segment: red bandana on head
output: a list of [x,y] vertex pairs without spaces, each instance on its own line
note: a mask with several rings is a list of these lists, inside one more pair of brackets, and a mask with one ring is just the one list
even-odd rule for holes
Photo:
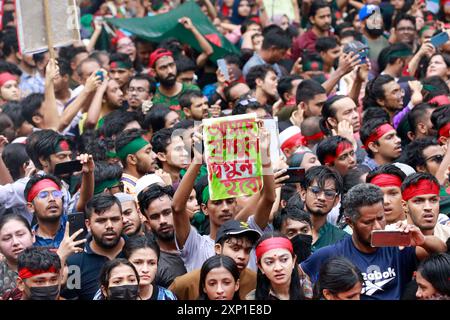
[[339,142],[334,155],[330,154],[328,154],[325,156],[324,163],[326,165],[333,165],[337,158],[344,152],[350,149],[353,150],[353,145],[350,143],[346,141],[341,141],[343,142]]
[[443,137],[448,138],[450,138],[450,122],[440,128],[438,132],[439,140],[440,143],[443,143],[442,139]]
[[49,179],[44,179],[39,181],[31,187],[30,191],[28,192],[27,199],[28,202],[32,202],[37,195],[38,195],[41,190],[48,188],[53,188],[57,190],[60,190],[60,188],[53,180]]
[[59,271],[53,266],[46,270],[31,270],[27,268],[23,268],[18,271],[18,277],[24,280],[32,277],[35,276],[46,273],[59,273]]
[[404,201],[407,201],[417,196],[428,194],[433,194],[438,196],[439,194],[440,186],[434,182],[427,179],[421,179],[415,184],[408,186],[402,193],[402,197]]
[[269,238],[261,242],[257,247],[255,253],[256,253],[257,261],[259,261],[264,253],[265,253],[273,249],[286,249],[292,253],[293,253],[293,248],[292,243],[289,239],[282,237],[272,237],[274,238]]
[[149,61],[149,67],[152,68],[153,68],[156,62],[161,58],[167,56],[173,57],[173,53],[171,51],[161,48],[158,49],[151,53]]
[[401,187],[402,181],[400,177],[396,175],[392,174],[379,174],[374,177],[370,182],[372,184],[379,186],[380,188],[385,187]]
[[381,138],[384,135],[390,131],[395,130],[390,124],[386,123],[382,125],[381,125],[377,128],[375,130],[368,138],[365,142],[363,148],[364,149],[369,149],[369,143],[374,142],[375,142]]

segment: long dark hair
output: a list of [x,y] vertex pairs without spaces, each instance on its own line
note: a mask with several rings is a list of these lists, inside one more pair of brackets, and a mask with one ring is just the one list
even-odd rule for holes
[[[257,281],[255,293],[255,300],[270,300],[269,294],[271,287],[271,283],[267,276],[263,274],[258,267],[257,277]],[[303,291],[301,288],[298,268],[297,266],[293,268],[289,292],[290,300],[303,300],[305,299]],[[272,233],[266,233],[260,238],[256,244],[256,248],[265,240],[276,237],[288,238],[279,232],[274,232]],[[297,264],[296,259],[296,255],[292,254],[293,259],[295,260],[295,264]],[[261,264],[260,260],[256,261],[259,265]]]
[[[236,264],[233,259],[227,256],[223,255],[215,255],[206,260],[201,267],[199,285],[199,295],[198,300],[209,300],[208,296],[203,290],[205,286],[206,278],[210,271],[214,269],[223,267],[230,272],[236,282],[239,280],[240,274]],[[239,290],[237,290],[234,295],[232,300],[240,300],[239,295]]]
[[431,283],[435,290],[442,294],[450,297],[450,255],[447,253],[438,253],[430,256],[421,263],[418,268],[417,272],[419,272],[427,281]]
[[336,257],[330,259],[323,264],[320,269],[318,281],[316,283],[314,287],[314,297],[318,299],[323,298],[323,290],[326,289],[330,291],[330,293],[335,294],[348,291],[352,288],[359,282],[363,285],[363,278],[361,272],[354,264],[344,257]]
[[[137,282],[138,286],[140,281],[139,275],[136,269],[132,263],[125,259],[121,258],[117,258],[112,260],[108,261],[104,264],[100,274],[100,284],[104,287],[106,291],[109,287],[109,282],[112,270],[121,265],[125,265],[130,267],[134,272],[137,280]],[[106,298],[102,293],[103,299],[105,299]]]

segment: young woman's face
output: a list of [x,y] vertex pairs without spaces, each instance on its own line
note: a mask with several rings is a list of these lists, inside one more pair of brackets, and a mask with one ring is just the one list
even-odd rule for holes
[[232,275],[224,266],[210,270],[205,279],[203,290],[210,300],[232,300],[235,293],[239,288],[239,281],[235,281]]
[[293,270],[295,266],[295,261],[291,253],[286,249],[280,248],[278,249],[273,249],[268,251],[261,257],[260,264],[259,268],[266,276],[272,284],[281,285],[290,285]]
[[428,299],[432,298],[433,296],[434,295],[438,293],[436,289],[434,288],[432,284],[423,277],[420,272],[416,272],[416,280],[418,287],[416,294],[417,299],[421,300]]
[[179,122],[180,120],[178,113],[174,111],[171,111],[166,115],[165,120],[165,128],[172,128],[175,124]]
[[362,288],[362,284],[358,281],[352,288],[346,291],[334,294],[331,293],[326,289],[325,288],[323,294],[326,300],[360,300],[360,296]]
[[192,218],[196,212],[200,211],[200,207],[197,200],[196,196],[196,192],[195,189],[193,189],[186,204],[186,209],[190,216],[190,218]]
[[157,271],[157,265],[158,261],[156,253],[152,249],[148,248],[142,248],[134,251],[131,255],[128,260],[132,263],[138,272],[140,279],[140,285],[150,285],[155,278]]
[[19,101],[20,99],[20,91],[17,80],[8,80],[0,89],[0,95],[3,100],[8,101]]
[[442,78],[447,78],[448,74],[448,69],[443,57],[444,56],[438,55],[434,55],[431,59],[427,69],[427,77],[436,76],[438,76]]
[[249,16],[251,11],[251,7],[249,1],[245,0],[241,0],[238,7],[238,12],[239,16],[243,17],[247,17]]
[[15,263],[17,262],[18,255],[27,248],[33,246],[34,238],[32,234],[22,222],[13,219],[8,222],[1,228],[0,233],[0,253],[3,254],[8,261]]
[[121,264],[117,266],[111,271],[108,284],[108,288],[119,286],[130,285],[136,285],[138,284],[138,280],[134,271],[130,266]]

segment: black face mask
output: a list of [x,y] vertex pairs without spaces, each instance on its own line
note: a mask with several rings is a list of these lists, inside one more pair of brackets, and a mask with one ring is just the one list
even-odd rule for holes
[[29,299],[32,300],[56,300],[59,294],[60,290],[60,289],[59,285],[53,285],[55,286],[37,287],[30,287],[30,295]]
[[308,258],[311,255],[312,235],[298,234],[297,235],[290,239],[293,245],[293,250],[297,257],[297,262],[298,264],[302,262]]
[[382,29],[377,28],[371,29],[367,27],[367,24],[365,27],[366,32],[371,36],[374,37],[380,37],[382,35],[384,30]]
[[136,300],[138,296],[138,289],[139,289],[138,285],[124,285],[120,286],[111,287],[107,290],[109,290],[108,300]]

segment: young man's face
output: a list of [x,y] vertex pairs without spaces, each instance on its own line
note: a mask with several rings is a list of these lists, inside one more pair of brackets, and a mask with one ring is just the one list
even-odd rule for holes
[[132,71],[128,69],[120,68],[113,68],[115,69],[110,69],[109,74],[111,78],[112,79],[113,79],[118,83],[121,88],[124,88],[128,83],[132,75]]
[[120,208],[116,203],[113,206],[103,212],[98,214],[93,212],[90,218],[86,220],[86,225],[90,233],[91,233],[96,244],[102,248],[107,249],[112,249],[119,243],[123,229],[123,224],[122,213]]
[[385,159],[392,161],[396,159],[400,156],[402,151],[401,144],[401,139],[397,135],[395,129],[393,129],[382,136],[378,141],[378,151],[379,155]]
[[173,58],[173,57],[168,56],[164,56],[157,60],[155,64],[155,72],[158,79],[161,83],[163,85],[167,87],[172,87],[176,82],[176,78],[177,70],[175,62]]
[[316,116],[320,117],[322,108],[325,103],[327,99],[327,98],[326,94],[318,94],[314,96],[314,98],[305,103],[300,103],[300,108],[301,106],[304,110],[304,117],[309,117]]
[[388,224],[392,224],[404,219],[404,213],[402,205],[402,195],[400,187],[394,186],[390,186],[386,187],[380,187],[384,195],[384,210],[386,222]]
[[392,81],[383,85],[384,94],[384,98],[380,103],[382,106],[390,111],[401,110],[403,107],[403,99],[404,93],[400,86],[397,82],[393,81]]
[[296,235],[301,234],[308,235],[312,235],[312,231],[311,227],[309,223],[305,221],[301,221],[295,220],[289,218],[285,220],[284,220],[282,225],[281,228],[280,232],[286,236],[290,239],[294,238]]
[[347,175],[348,171],[355,168],[357,164],[356,160],[356,156],[354,151],[352,148],[348,148],[350,149],[345,150],[342,154],[338,156],[334,162],[334,168],[338,171],[341,176],[343,176]]
[[320,53],[320,54],[325,65],[332,66],[339,57],[341,53],[341,49],[340,46],[336,46],[336,47]]
[[416,30],[414,24],[409,20],[401,20],[398,24],[395,30],[395,31],[397,42],[399,42],[407,44],[412,44],[414,41],[416,34]]
[[106,95],[106,99],[109,105],[115,108],[118,108],[122,106],[124,99],[123,91],[122,91],[118,82],[114,80],[110,80],[107,86]]
[[236,213],[237,203],[235,198],[228,198],[230,199],[218,200],[213,201],[209,199],[206,206],[202,203],[202,211],[209,217],[211,224],[213,224],[217,227],[221,226],[224,223],[229,220],[233,219]]
[[127,98],[129,106],[133,108],[133,109],[137,109],[141,107],[144,101],[151,100],[153,96],[148,92],[150,91],[149,82],[145,80],[132,79],[130,83],[127,91],[128,95]]
[[344,120],[348,121],[352,125],[354,134],[355,133],[359,132],[361,126],[360,123],[360,116],[355,103],[352,99],[348,98],[344,98],[339,100],[332,105],[336,110],[336,116],[335,116],[337,123],[338,123]]
[[59,221],[63,213],[63,206],[62,191],[53,187],[49,187],[40,191],[38,195],[27,205],[34,213],[40,224],[41,223],[53,223]]
[[[59,273],[47,272],[42,274],[31,277],[23,280],[19,278],[17,280],[18,289],[21,291],[25,299],[28,300],[34,299],[39,300],[56,300],[59,295],[60,288],[61,282],[61,277]],[[42,296],[42,293],[37,295],[36,289],[40,291],[45,288],[49,288],[47,295]]]
[[422,152],[423,157],[425,160],[425,168],[418,168],[418,171],[423,172],[427,172],[435,176],[442,162],[445,153],[441,146],[437,145],[433,145],[435,146],[429,146],[425,148]]
[[149,63],[149,58],[152,51],[152,46],[150,43],[146,43],[138,42],[136,45],[137,55],[139,58],[139,59],[144,66],[147,66]]
[[370,206],[364,206],[358,209],[360,215],[356,222],[348,221],[353,230],[354,238],[360,243],[367,247],[371,247],[371,235],[372,231],[377,230],[384,230],[386,223],[383,204],[384,203],[380,202]]
[[50,155],[49,160],[40,160],[45,172],[48,173],[53,173],[55,168],[56,164],[67,162],[72,160],[72,152],[70,151],[63,151]]
[[177,75],[177,81],[183,83],[189,84],[193,84],[195,81],[195,71],[191,70],[183,72],[182,72]]
[[153,145],[149,144],[142,148],[135,154],[136,158],[136,169],[138,173],[142,176],[149,173],[153,172],[155,167],[156,154],[153,151],[152,146]]
[[172,200],[166,195],[153,200],[149,205],[145,213],[147,219],[145,223],[149,226],[151,230],[156,236],[159,240],[168,242],[174,240],[174,234],[173,217],[171,204]]
[[165,157],[168,165],[175,168],[181,169],[186,168],[189,164],[190,160],[190,156],[186,150],[182,139],[179,135],[175,137],[172,137],[171,142],[167,147]]
[[128,236],[134,235],[140,232],[142,224],[143,218],[138,209],[136,205],[135,201],[127,201],[122,203],[121,202],[122,208],[123,229],[123,233]]
[[408,221],[412,223],[418,227],[423,231],[430,231],[434,229],[437,222],[438,217],[439,213],[439,195],[429,194],[427,195],[422,195],[414,197],[406,202],[408,210],[407,217],[408,215]]
[[329,8],[322,8],[317,11],[315,16],[310,18],[311,23],[322,32],[326,32],[326,31],[330,30],[331,26],[332,19],[331,14],[331,9]]
[[268,97],[273,98],[277,97],[278,92],[277,91],[278,79],[277,75],[273,71],[269,71],[266,75],[260,86],[262,90]]
[[[301,193],[301,197],[305,204],[306,209],[310,214],[318,216],[324,216],[328,214],[339,201],[340,197],[336,193],[336,188],[335,181],[331,179],[327,179],[324,184],[324,188],[322,189],[318,186],[317,181],[313,181],[311,185],[305,190],[302,189]],[[334,192],[334,196],[332,195]]]
[[203,121],[201,120],[208,117],[208,107],[209,109],[208,99],[205,97],[192,97],[191,100],[191,106],[188,110],[186,107],[185,111],[186,117],[192,119],[196,121]]
[[247,266],[249,261],[250,255],[251,249],[252,251],[253,243],[246,237],[241,237],[237,238],[233,237],[226,240],[222,247],[220,244],[216,244],[215,248],[216,254],[221,254],[232,258],[235,262],[240,272],[242,272]]

